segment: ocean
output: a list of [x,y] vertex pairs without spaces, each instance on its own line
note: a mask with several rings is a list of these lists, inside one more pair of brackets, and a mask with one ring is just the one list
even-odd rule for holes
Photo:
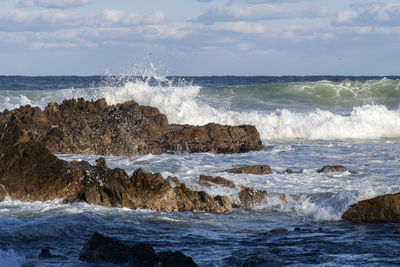
[[[82,97],[88,100],[105,98],[109,105],[134,100],[140,104],[156,107],[167,116],[170,123],[201,125],[211,122],[234,125],[247,124],[256,125],[265,148],[261,151],[238,154],[213,154],[209,153],[146,155],[129,158],[113,156],[105,157],[108,167],[124,168],[130,176],[139,166],[146,171],[159,172],[164,176],[176,176],[190,188],[205,191],[212,195],[226,195],[237,201],[239,190],[220,186],[204,187],[199,182],[199,175],[223,176],[239,185],[268,191],[267,202],[247,208],[237,209],[230,213],[216,214],[201,212],[159,212],[142,209],[110,208],[79,203],[68,205],[62,204],[62,200],[29,203],[10,200],[0,203],[0,266],[91,266],[79,260],[79,253],[85,243],[95,231],[117,238],[130,245],[148,241],[157,251],[178,250],[191,257],[200,266],[244,266],[252,260],[262,266],[400,266],[400,224],[351,224],[341,220],[341,216],[352,203],[384,194],[400,192],[399,152],[400,148],[400,77],[392,76],[286,76],[272,77],[266,76],[248,77],[226,76],[196,77],[167,77],[148,72],[143,75],[30,77],[22,76],[0,76],[0,111],[17,108],[22,105],[38,106],[43,109],[50,102],[61,102],[65,99]],[[221,172],[228,168],[268,163],[274,171],[269,175],[234,174]],[[66,160],[86,160],[93,164],[99,155],[59,154],[59,158]],[[351,171],[342,173],[317,173],[322,166],[338,164],[346,166]],[[39,259],[40,250],[45,247],[67,258]],[[270,230],[286,227],[288,233],[274,234]],[[303,172],[291,174],[283,173],[288,168]],[[280,200],[280,194],[286,194],[287,204]]]

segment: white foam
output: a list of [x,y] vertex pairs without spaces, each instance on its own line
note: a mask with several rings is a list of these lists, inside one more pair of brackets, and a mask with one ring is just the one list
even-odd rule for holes
[[0,248],[0,267],[3,267],[20,266],[27,261],[26,260],[25,256],[19,254],[12,249],[6,250],[1,250]]

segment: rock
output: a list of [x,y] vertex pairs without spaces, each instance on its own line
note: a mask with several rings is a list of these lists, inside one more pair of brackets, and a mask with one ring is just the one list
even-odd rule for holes
[[272,230],[268,232],[270,233],[273,234],[285,234],[289,232],[288,229],[284,228],[277,228],[275,229]]
[[79,255],[79,260],[94,263],[109,262],[119,264],[128,263],[129,266],[155,266],[158,260],[153,248],[148,243],[140,243],[132,247],[127,246],[118,239],[104,236],[96,232],[84,246]]
[[347,172],[348,170],[348,169],[341,165],[327,165],[322,168],[316,171],[319,173],[323,173],[336,172]]
[[363,223],[372,223],[395,222],[400,222],[400,193],[395,194],[389,194],[381,196],[376,197],[371,199],[361,201],[353,205],[342,215],[342,219],[352,222]]
[[250,256],[252,257],[248,257],[240,266],[241,267],[251,267],[264,266],[269,263],[272,263],[265,259],[258,256]]
[[194,267],[198,265],[193,261],[194,260],[190,257],[185,256],[182,252],[178,251],[174,252],[168,251],[164,252],[161,252],[157,254],[158,259],[160,263],[156,266],[165,267]]
[[79,260],[98,264],[106,262],[128,266],[145,266],[143,267],[152,266],[161,266],[165,267],[170,266],[185,266],[192,267],[197,266],[192,258],[185,256],[182,252],[178,251],[174,252],[168,251],[155,254],[154,250],[148,243],[140,243],[132,247],[130,247],[124,244],[118,239],[104,236],[96,232],[84,246],[80,253]]
[[268,165],[255,165],[253,166],[248,166],[237,168],[228,169],[224,170],[224,172],[235,173],[257,174],[261,175],[270,174],[271,174],[271,167]]
[[235,188],[235,184],[231,181],[219,176],[218,176],[214,178],[211,176],[204,175],[200,175],[199,179],[201,180],[199,181],[204,181],[209,182],[223,186],[229,187],[231,188]]
[[203,191],[192,191],[191,189],[187,188],[185,184],[180,183],[180,185],[175,187],[178,209],[180,211],[190,211],[199,210],[211,212],[223,212],[232,211],[232,206],[230,201],[228,197],[224,196],[217,196],[213,198]]
[[6,201],[5,200],[8,196],[8,194],[4,186],[0,184],[0,202]]
[[244,187],[239,194],[240,206],[242,207],[246,207],[264,202],[266,199],[267,195],[267,191],[261,190],[255,190],[250,188]]
[[180,211],[197,210],[211,212],[223,212],[232,210],[231,204],[228,198],[224,196],[217,196],[213,198],[203,191],[197,192],[189,189],[179,182],[179,187],[173,187],[158,173],[147,173],[140,169],[136,170],[130,178],[123,169],[109,169],[103,157],[95,161],[97,166],[92,166],[87,162],[66,162],[57,158],[40,142],[33,140],[20,143],[16,142],[20,136],[25,134],[17,125],[11,124],[4,129],[1,142],[0,153],[0,182],[3,186],[0,191],[8,193],[11,199],[25,201],[45,201],[60,198],[65,198],[67,203],[83,201],[92,204],[107,206],[123,206],[129,208],[145,208],[162,211]]
[[31,140],[38,141],[53,153],[78,153],[104,155],[131,156],[139,154],[184,153],[204,152],[223,153],[237,153],[263,149],[259,134],[254,126],[245,125],[239,126],[227,126],[211,123],[204,126],[178,125],[169,125],[167,118],[155,108],[139,105],[133,101],[115,105],[108,105],[103,98],[95,102],[78,99],[64,100],[62,104],[50,103],[43,111],[38,108],[27,105],[11,111],[0,112],[0,128],[5,128],[11,123],[17,124],[23,133],[15,143],[22,143]]
[[42,249],[39,255],[39,258],[45,259],[56,258],[63,259],[67,259],[67,257],[60,255],[55,255],[51,254],[50,249],[48,248],[42,248]]

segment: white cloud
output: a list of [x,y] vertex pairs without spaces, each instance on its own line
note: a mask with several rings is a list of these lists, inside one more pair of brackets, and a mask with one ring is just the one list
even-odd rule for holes
[[71,8],[78,7],[86,5],[87,5],[91,2],[88,0],[20,0],[17,5],[17,7],[22,8],[42,7],[45,8]]
[[205,11],[205,13],[198,17],[196,21],[203,23],[212,23],[216,21],[226,21],[245,20],[249,21],[260,20],[287,19],[310,18],[323,17],[328,15],[328,9],[323,7],[311,9],[307,8],[299,9],[285,9],[274,5],[268,4],[258,4],[260,5],[242,6],[236,6],[238,5],[229,6],[213,7]]
[[338,26],[386,26],[391,27],[396,26],[400,26],[400,3],[389,3],[385,4],[379,3],[368,3],[370,4],[358,5],[353,5],[354,10],[347,10],[340,12],[332,23],[333,25]]
[[217,31],[223,31],[240,33],[253,34],[259,34],[263,33],[267,30],[266,29],[263,25],[251,22],[239,21],[235,21],[237,22],[217,22],[207,27],[208,30]]

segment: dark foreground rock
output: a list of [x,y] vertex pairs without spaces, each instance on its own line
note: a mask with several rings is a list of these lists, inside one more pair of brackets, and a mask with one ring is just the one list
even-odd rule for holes
[[363,223],[371,223],[394,222],[400,222],[400,193],[395,194],[389,194],[381,196],[376,197],[371,199],[361,201],[353,205],[342,215],[342,219],[352,222]]
[[318,173],[322,173],[337,172],[347,172],[348,170],[347,168],[341,165],[327,165],[323,167],[322,168],[317,170]]
[[260,175],[271,174],[272,171],[270,166],[268,165],[255,165],[253,166],[248,166],[237,168],[233,168],[224,170],[224,172],[235,173],[257,174]]
[[212,197],[203,191],[197,192],[189,189],[183,184],[175,188],[158,173],[147,173],[138,168],[130,178],[123,169],[109,169],[103,158],[96,161],[96,166],[92,166],[87,162],[67,162],[59,159],[55,156],[39,142],[35,140],[26,139],[23,131],[15,124],[11,123],[5,128],[0,137],[1,142],[0,151],[0,182],[2,195],[6,195],[15,200],[28,201],[45,201],[60,198],[66,198],[66,202],[84,201],[91,204],[107,206],[122,206],[130,208],[147,208],[162,211],[176,211],[199,210],[213,212],[223,212],[232,210],[231,203],[227,197],[220,196]]
[[170,125],[165,115],[160,113],[155,107],[141,106],[132,101],[117,105],[108,105],[103,98],[94,102],[81,99],[64,100],[63,104],[51,103],[43,111],[38,107],[25,106],[9,111],[0,112],[0,133],[11,124],[17,125],[22,132],[21,141],[26,142],[30,140],[40,141],[51,153],[78,153],[104,155],[111,155],[132,156],[137,154],[186,153],[202,152],[225,153],[237,153],[263,149],[259,134],[254,126],[245,125],[237,126],[225,126],[213,123],[202,126],[180,125]]
[[79,258],[80,260],[93,263],[101,263],[108,262],[118,264],[124,264],[124,266],[136,266],[140,267],[155,266],[171,266],[182,267],[186,266],[190,267],[197,266],[195,262],[191,258],[186,256],[180,251],[173,252],[169,251],[163,252],[156,254],[153,248],[148,243],[139,243],[132,247],[130,247],[124,244],[118,239],[104,236],[96,232],[84,246],[80,253]]

